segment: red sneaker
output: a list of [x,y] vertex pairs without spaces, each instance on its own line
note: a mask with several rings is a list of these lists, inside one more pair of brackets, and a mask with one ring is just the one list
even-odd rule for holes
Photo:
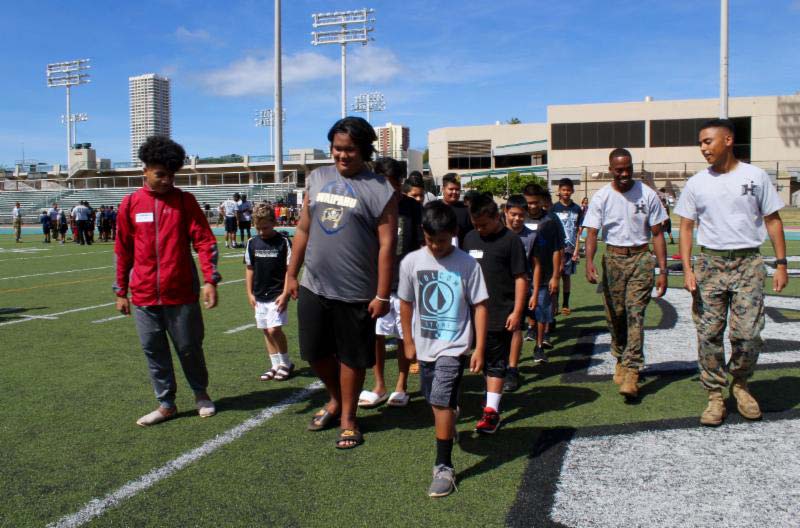
[[500,414],[495,410],[489,407],[485,407],[483,413],[482,417],[477,423],[475,429],[476,432],[484,434],[494,434],[499,427],[501,421]]

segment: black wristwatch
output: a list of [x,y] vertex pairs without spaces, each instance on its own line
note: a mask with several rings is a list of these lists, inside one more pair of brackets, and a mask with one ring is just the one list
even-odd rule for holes
[[787,260],[786,258],[776,258],[775,261],[775,265],[777,266],[781,265],[786,266],[788,265]]

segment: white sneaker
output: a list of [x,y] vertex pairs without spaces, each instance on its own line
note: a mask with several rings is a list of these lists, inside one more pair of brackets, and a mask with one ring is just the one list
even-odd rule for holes
[[198,412],[199,416],[203,418],[207,418],[212,416],[216,414],[216,410],[213,402],[206,397],[196,401],[196,405]]
[[152,426],[170,419],[174,417],[177,413],[176,407],[167,408],[160,406],[157,409],[141,417],[137,420],[136,424],[142,427]]

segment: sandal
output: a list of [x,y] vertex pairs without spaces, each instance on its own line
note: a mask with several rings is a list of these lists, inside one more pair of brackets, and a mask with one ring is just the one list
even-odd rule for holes
[[351,449],[360,445],[364,442],[362,433],[358,430],[342,429],[336,440],[336,449]]
[[410,374],[419,374],[420,369],[419,365],[417,361],[415,361],[410,364],[409,371]]
[[391,393],[387,402],[387,406],[398,407],[405,407],[409,403],[410,397],[406,392],[396,392]]
[[295,368],[294,363],[289,365],[280,365],[275,373],[274,378],[277,381],[283,381],[288,380]]
[[366,409],[371,409],[379,406],[389,398],[387,391],[380,395],[372,391],[362,390],[359,396],[358,407]]
[[271,368],[271,369],[265,372],[259,376],[259,380],[262,381],[269,381],[275,378],[276,375],[278,371],[274,368]]
[[320,431],[329,428],[334,420],[338,418],[338,415],[331,414],[327,409],[323,408],[318,411],[312,418],[307,428],[308,431]]

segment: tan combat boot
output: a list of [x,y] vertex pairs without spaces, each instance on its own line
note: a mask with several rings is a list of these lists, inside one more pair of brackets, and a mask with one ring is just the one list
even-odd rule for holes
[[622,367],[623,375],[623,379],[619,391],[619,393],[628,398],[636,398],[638,395],[638,387],[639,373],[638,369],[632,368],[626,368]]
[[734,378],[730,391],[737,403],[737,409],[742,416],[750,420],[757,420],[761,418],[762,414],[758,403],[750,393],[747,386],[746,380]]
[[700,424],[708,426],[717,426],[721,425],[726,415],[726,410],[721,389],[710,390],[708,397],[708,404],[700,418]]
[[621,362],[618,361],[615,366],[615,371],[613,377],[613,382],[618,385],[621,385],[624,379],[625,370]]

